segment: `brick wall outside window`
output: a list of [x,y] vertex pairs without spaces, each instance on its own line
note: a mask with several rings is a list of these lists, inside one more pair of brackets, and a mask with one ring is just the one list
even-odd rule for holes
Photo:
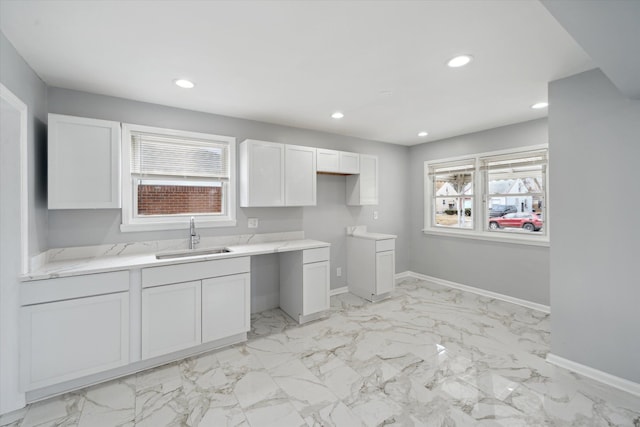
[[180,214],[203,213],[222,213],[222,187],[184,186],[156,185],[138,185],[138,215],[165,215]]

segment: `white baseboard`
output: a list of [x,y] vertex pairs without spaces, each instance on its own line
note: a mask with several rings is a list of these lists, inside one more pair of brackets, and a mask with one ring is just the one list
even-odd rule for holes
[[546,357],[547,362],[574,372],[610,386],[624,391],[634,395],[640,397],[640,384],[599,370],[561,357],[550,353]]
[[539,311],[549,314],[550,312],[550,306],[545,305],[521,299],[498,293],[493,292],[479,288],[465,285],[450,281],[409,271],[396,274],[396,279],[401,278],[412,277],[418,279],[432,282],[440,285],[465,291],[515,304]]
[[7,413],[0,414],[0,426],[8,425],[20,420],[25,416],[27,410],[26,407]]
[[341,294],[349,292],[348,291],[348,286],[344,286],[339,288],[331,289],[329,295],[332,296]]

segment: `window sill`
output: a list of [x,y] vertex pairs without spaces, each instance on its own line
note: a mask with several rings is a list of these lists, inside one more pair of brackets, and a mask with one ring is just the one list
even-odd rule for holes
[[[189,221],[181,221],[179,222],[151,222],[145,223],[123,224],[120,225],[120,232],[158,231],[184,229],[189,229]],[[198,229],[205,228],[228,227],[234,227],[237,225],[237,221],[233,219],[213,221],[208,221],[204,220],[198,221],[196,217],[196,226]]]
[[550,241],[548,236],[533,236],[507,235],[503,233],[495,232],[474,232],[459,230],[450,230],[422,229],[423,233],[427,235],[433,235],[458,238],[489,241],[514,244],[545,247],[550,247]]

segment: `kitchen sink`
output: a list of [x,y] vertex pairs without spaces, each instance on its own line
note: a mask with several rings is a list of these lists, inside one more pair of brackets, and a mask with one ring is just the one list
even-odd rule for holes
[[168,252],[156,254],[156,259],[166,259],[181,258],[197,256],[207,255],[224,254],[232,251],[227,248],[204,248],[202,249],[183,250],[172,252]]

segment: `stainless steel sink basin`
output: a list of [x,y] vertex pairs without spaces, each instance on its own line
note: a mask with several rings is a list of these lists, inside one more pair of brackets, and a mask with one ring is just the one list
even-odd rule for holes
[[164,259],[181,258],[197,256],[208,255],[222,254],[232,252],[227,248],[204,248],[202,249],[184,250],[173,252],[168,252],[156,254],[156,259]]

